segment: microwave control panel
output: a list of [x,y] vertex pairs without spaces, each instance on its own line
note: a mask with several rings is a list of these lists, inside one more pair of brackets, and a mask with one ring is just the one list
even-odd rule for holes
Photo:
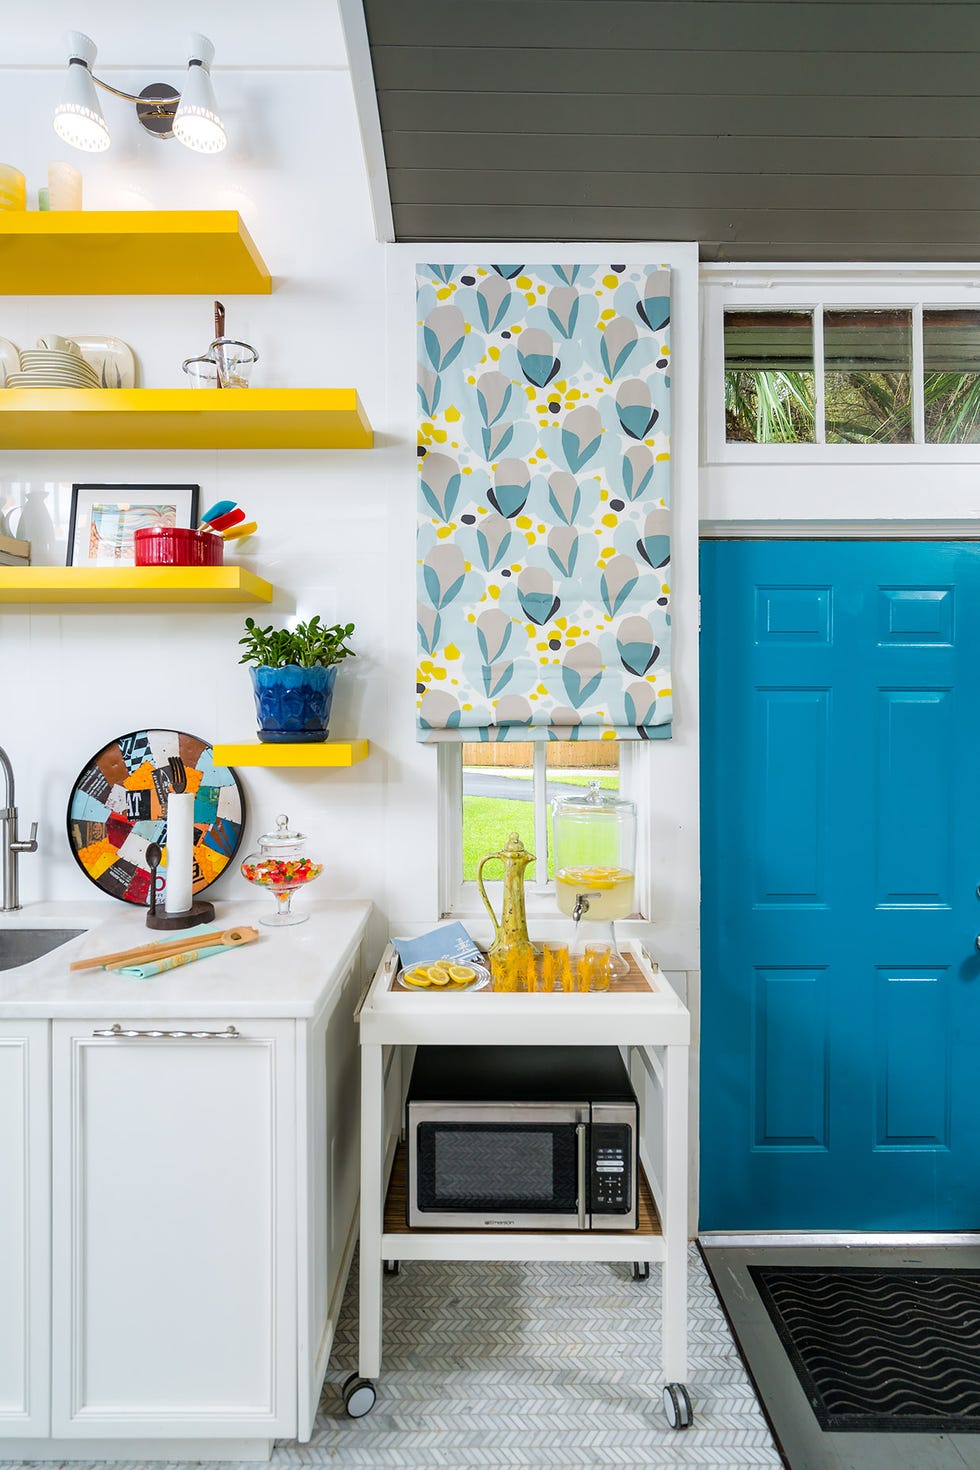
[[632,1130],[628,1124],[607,1122],[592,1124],[591,1195],[591,1214],[627,1214],[633,1209],[631,1168],[632,1152]]

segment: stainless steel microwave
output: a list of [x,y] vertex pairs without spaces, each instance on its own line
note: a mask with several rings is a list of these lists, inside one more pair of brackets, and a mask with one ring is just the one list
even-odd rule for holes
[[407,1222],[410,1227],[490,1229],[625,1230],[637,1229],[637,1101],[617,1047],[421,1047],[417,1049],[406,1105],[408,1160]]

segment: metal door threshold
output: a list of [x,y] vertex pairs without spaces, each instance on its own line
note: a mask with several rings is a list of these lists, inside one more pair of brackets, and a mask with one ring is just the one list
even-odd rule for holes
[[697,1242],[705,1248],[806,1247],[929,1247],[980,1246],[980,1231],[960,1232],[791,1232],[735,1232],[710,1231],[698,1233]]

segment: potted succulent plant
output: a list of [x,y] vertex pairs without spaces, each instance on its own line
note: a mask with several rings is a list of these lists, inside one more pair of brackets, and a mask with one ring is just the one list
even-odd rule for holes
[[354,631],[354,624],[325,627],[318,615],[308,621],[298,623],[294,629],[259,628],[251,616],[245,619],[245,636],[238,641],[245,649],[239,663],[249,664],[259,725],[259,741],[277,743],[319,742],[327,738],[337,665],[355,653],[346,643]]

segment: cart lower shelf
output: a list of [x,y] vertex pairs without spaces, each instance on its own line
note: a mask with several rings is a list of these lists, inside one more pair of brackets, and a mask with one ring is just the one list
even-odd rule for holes
[[634,1230],[598,1230],[594,1231],[558,1230],[499,1231],[475,1229],[439,1229],[407,1226],[406,1195],[407,1149],[401,1142],[396,1150],[385,1201],[382,1252],[384,1260],[501,1260],[662,1261],[666,1257],[660,1219],[650,1187],[641,1167],[639,1183],[639,1226]]

